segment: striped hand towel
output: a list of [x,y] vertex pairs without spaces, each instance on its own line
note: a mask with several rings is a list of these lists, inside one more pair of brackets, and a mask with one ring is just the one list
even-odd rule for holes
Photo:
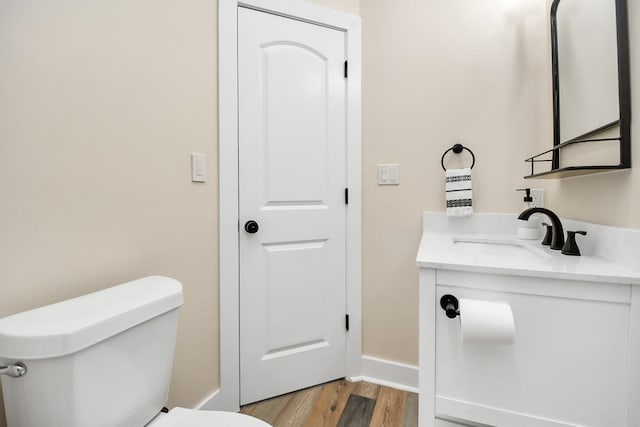
[[447,208],[446,212],[447,216],[468,216],[473,214],[472,198],[471,168],[464,168],[462,169],[449,169],[445,171],[446,185],[446,204]]

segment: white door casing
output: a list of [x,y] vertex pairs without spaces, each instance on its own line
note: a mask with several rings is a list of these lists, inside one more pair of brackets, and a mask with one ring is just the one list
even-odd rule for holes
[[345,78],[344,74],[345,36],[342,31],[242,7],[238,11],[239,161],[239,216],[241,225],[253,220],[258,224],[258,231],[240,229],[240,352],[241,404],[253,402],[346,376],[345,282],[346,158]]
[[[360,243],[361,237],[360,222],[361,206],[360,199],[361,183],[360,150],[360,18],[304,1],[294,0],[247,0],[240,3],[235,0],[220,0],[218,20],[219,30],[219,126],[220,270],[220,391],[215,394],[217,403],[209,403],[203,406],[209,409],[237,410],[240,399],[240,353],[239,349],[240,331],[239,305],[240,301],[239,241],[238,228],[243,226],[247,218],[241,218],[238,211],[239,195],[238,164],[238,118],[237,17],[239,5],[342,31],[346,38],[346,55],[349,62],[349,77],[346,81],[346,114],[347,120],[346,131],[347,173],[346,184],[349,188],[349,204],[346,212],[346,304],[351,326],[347,338],[347,357],[346,376],[352,377],[360,376],[361,348],[361,300]],[[310,242],[309,251],[318,250],[318,241]],[[297,207],[309,205],[309,198]],[[257,235],[265,230],[262,226]],[[345,322],[342,314],[340,323]],[[312,365],[308,370],[316,369]]]

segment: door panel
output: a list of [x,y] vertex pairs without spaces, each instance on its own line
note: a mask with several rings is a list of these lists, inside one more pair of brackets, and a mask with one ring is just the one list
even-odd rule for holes
[[[326,302],[323,298],[321,277],[315,276],[309,277],[308,272],[327,268],[327,246],[326,241],[287,243],[264,245],[267,252],[268,276],[266,282],[269,301],[267,316],[264,320],[269,327],[269,336],[267,342],[266,354],[271,356],[280,351],[294,352],[319,343],[327,344],[324,334],[323,314],[326,310]],[[282,317],[281,313],[289,313]]]
[[342,70],[345,54],[345,34],[340,31],[245,8],[239,8],[238,26],[239,96],[239,143],[240,221],[256,220],[260,227],[254,234],[240,230],[240,329],[241,403],[245,404],[341,377],[346,374],[345,287],[345,226],[346,208],[343,197],[346,184],[346,128],[345,107],[346,85]]
[[263,82],[266,98],[265,122],[269,124],[266,130],[265,185],[267,189],[268,202],[298,202],[324,203],[326,198],[328,148],[326,111],[328,98],[326,79],[326,58],[299,45],[291,44],[278,44],[265,47],[262,52],[263,68],[266,72],[263,76]]

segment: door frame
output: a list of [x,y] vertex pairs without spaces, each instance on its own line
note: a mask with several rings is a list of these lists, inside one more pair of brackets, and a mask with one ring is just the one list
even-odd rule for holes
[[240,399],[240,372],[239,353],[240,349],[239,314],[239,230],[238,133],[237,8],[241,6],[324,26],[344,31],[346,35],[346,51],[349,75],[347,81],[346,102],[347,182],[349,193],[346,222],[346,306],[350,324],[346,342],[347,377],[358,377],[361,372],[362,344],[361,323],[361,22],[360,17],[301,0],[218,0],[218,118],[219,138],[218,145],[219,201],[219,326],[220,374],[219,409],[238,412]]

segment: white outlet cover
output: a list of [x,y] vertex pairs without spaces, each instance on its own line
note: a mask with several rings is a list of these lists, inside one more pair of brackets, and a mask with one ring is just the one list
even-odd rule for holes
[[378,164],[378,185],[399,185],[399,164]]
[[539,189],[531,189],[531,193],[530,193],[533,200],[533,206],[538,207],[544,207],[544,189],[543,189],[537,188]]

